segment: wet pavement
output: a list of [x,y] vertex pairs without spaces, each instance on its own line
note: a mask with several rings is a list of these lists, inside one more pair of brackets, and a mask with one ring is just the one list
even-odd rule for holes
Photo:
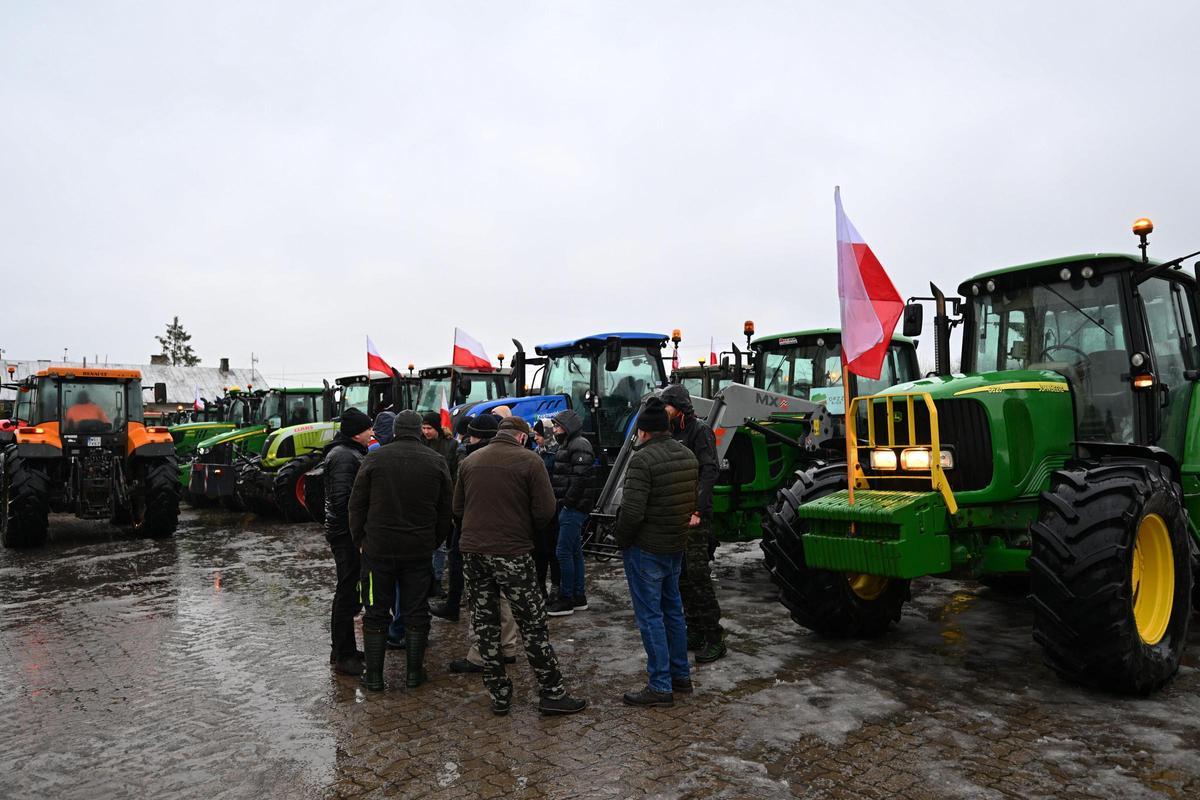
[[[478,676],[450,675],[445,664],[463,654],[464,625],[434,620],[427,686],[365,696],[352,679],[334,676],[328,668],[328,602],[333,570],[319,527],[275,524],[246,514],[186,511],[176,539],[149,543],[105,526],[55,517],[49,547],[35,552],[0,551],[0,798],[196,797],[213,798],[381,797],[481,798],[654,797],[662,798],[757,797],[1200,797],[1200,623],[1178,678],[1151,699],[1127,699],[1086,692],[1064,684],[1043,666],[1030,636],[1031,613],[1020,598],[962,582],[920,581],[900,626],[875,643],[824,642],[795,625],[776,601],[754,544],[721,548],[715,569],[729,633],[730,657],[694,670],[697,692],[669,709],[640,710],[622,706],[619,694],[644,682],[643,658],[619,565],[589,563],[589,611],[551,621],[551,633],[571,689],[589,698],[590,708],[571,718],[541,718],[534,709],[535,691],[523,656],[513,670],[517,691],[511,716],[493,718]],[[403,656],[392,652],[386,669],[392,683],[403,684]]]

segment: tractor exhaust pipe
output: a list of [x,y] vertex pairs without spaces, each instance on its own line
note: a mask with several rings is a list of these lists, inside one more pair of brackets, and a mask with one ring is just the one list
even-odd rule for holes
[[934,330],[935,370],[939,376],[949,376],[951,372],[950,345],[951,320],[947,312],[947,302],[944,293],[935,285],[931,281],[930,286],[932,296],[935,302]]

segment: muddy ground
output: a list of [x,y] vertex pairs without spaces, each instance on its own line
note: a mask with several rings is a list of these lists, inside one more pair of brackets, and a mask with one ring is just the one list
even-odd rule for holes
[[[647,797],[669,798],[1200,797],[1200,623],[1179,676],[1150,700],[1118,698],[1066,686],[1044,667],[1030,635],[1031,613],[1021,597],[955,581],[918,581],[901,624],[883,639],[867,643],[825,642],[790,622],[759,562],[757,544],[721,548],[714,570],[729,632],[730,657],[694,670],[698,691],[671,709],[639,710],[621,705],[621,692],[644,683],[643,657],[619,563],[589,563],[589,611],[550,621],[553,640],[572,690],[590,699],[590,708],[571,718],[541,718],[524,657],[516,666],[517,700],[509,718],[493,718],[478,676],[450,675],[445,664],[463,653],[464,625],[434,620],[427,686],[365,695],[352,679],[333,675],[328,667],[328,604],[334,569],[318,526],[290,526],[243,514],[186,511],[176,539],[146,542],[107,526],[54,518],[51,545],[33,552],[0,551],[0,798],[186,797],[225,798],[370,797],[490,798]],[[393,683],[403,684],[403,656],[393,652],[386,667]]]

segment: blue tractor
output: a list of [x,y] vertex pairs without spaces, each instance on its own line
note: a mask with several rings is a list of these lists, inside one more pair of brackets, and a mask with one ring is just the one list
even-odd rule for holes
[[517,396],[485,401],[451,410],[456,419],[462,414],[473,417],[503,405],[532,425],[539,419],[547,420],[559,411],[572,408],[581,416],[584,434],[593,442],[603,472],[612,463],[632,428],[642,399],[647,393],[667,385],[667,376],[661,352],[670,337],[664,334],[637,332],[598,333],[578,339],[539,345],[535,349],[536,357],[527,357],[521,344],[514,340],[517,350],[511,362],[512,382]]

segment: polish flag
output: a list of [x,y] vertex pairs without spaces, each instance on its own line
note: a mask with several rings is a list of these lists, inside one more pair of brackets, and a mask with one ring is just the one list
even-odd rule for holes
[[198,385],[194,387],[194,402],[193,406],[194,410],[198,411],[204,409],[204,404],[201,399],[201,393]]
[[439,408],[441,420],[441,425],[443,429],[450,430],[452,422],[450,409],[447,401],[445,387],[440,388],[440,404]]
[[673,371],[679,369],[679,361],[678,346],[676,346],[673,351],[671,363],[672,369]]
[[395,371],[381,356],[371,338],[367,335],[366,339],[367,345],[367,367],[368,371],[380,372],[390,376],[394,375]]
[[845,214],[841,203],[840,188],[835,187],[838,287],[841,317],[842,343],[842,359],[847,370],[870,379],[879,379],[882,365],[896,325],[903,312],[904,303],[879,261]]
[[712,337],[710,337],[710,346],[709,365],[716,365],[718,362],[717,354],[715,350],[714,341]]
[[493,367],[482,345],[456,326],[455,331],[452,365],[484,371],[491,371]]

